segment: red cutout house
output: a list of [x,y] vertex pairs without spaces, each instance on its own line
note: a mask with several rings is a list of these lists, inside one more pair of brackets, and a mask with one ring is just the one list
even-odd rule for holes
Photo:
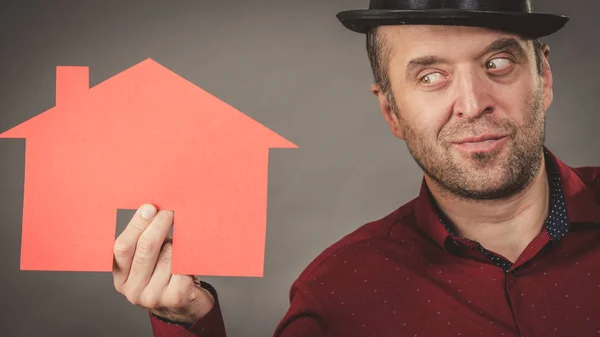
[[148,59],[89,89],[88,67],[57,67],[56,106],[0,134],[0,138],[26,138],[25,172],[22,235],[21,270],[110,271],[112,267],[117,209],[135,209],[147,202],[174,212],[172,273],[231,276],[263,276],[267,205],[268,160],[269,148],[297,148],[294,144],[151,59]]

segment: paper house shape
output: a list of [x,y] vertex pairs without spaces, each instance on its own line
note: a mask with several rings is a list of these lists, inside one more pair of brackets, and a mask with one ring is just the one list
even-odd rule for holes
[[88,271],[112,271],[117,209],[136,209],[144,203],[154,203],[158,208],[174,211],[172,273],[229,276],[263,276],[267,205],[268,157],[270,148],[293,148],[297,146],[234,108],[151,59],[147,59],[90,88],[88,67],[57,66],[56,91],[56,106],[0,134],[0,138],[25,138],[25,169],[21,253],[21,270]]

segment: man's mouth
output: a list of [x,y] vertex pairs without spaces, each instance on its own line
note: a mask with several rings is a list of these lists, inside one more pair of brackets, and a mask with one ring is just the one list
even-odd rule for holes
[[470,137],[459,140],[454,142],[454,143],[458,144],[471,143],[475,143],[499,140],[503,138],[507,137],[507,135],[501,134],[486,134],[488,135],[483,135],[474,137]]
[[487,134],[474,137],[469,137],[458,140],[453,142],[460,150],[471,153],[476,152],[491,152],[497,149],[504,144],[507,139],[508,139],[508,135],[504,134]]

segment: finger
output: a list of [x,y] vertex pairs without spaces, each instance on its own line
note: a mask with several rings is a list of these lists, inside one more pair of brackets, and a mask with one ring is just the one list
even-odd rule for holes
[[154,271],[147,285],[142,292],[141,296],[142,298],[142,306],[151,310],[160,309],[159,307],[160,301],[164,294],[169,283],[171,276],[172,248],[172,244],[170,239],[168,239],[163,246],[158,258]]
[[136,247],[126,285],[127,290],[134,293],[131,295],[139,294],[148,283],[155,269],[159,253],[166,239],[173,222],[173,213],[170,211],[159,211],[152,221],[140,236]]
[[145,204],[140,207],[133,216],[124,230],[117,238],[114,245],[113,277],[114,279],[115,287],[119,290],[126,281],[128,276],[138,240],[142,234],[154,217],[157,211],[153,205],[149,204]]
[[182,309],[188,307],[192,302],[196,301],[199,294],[195,286],[194,280],[192,276],[186,275],[172,274],[169,283],[166,288],[162,302],[169,308],[178,308]]

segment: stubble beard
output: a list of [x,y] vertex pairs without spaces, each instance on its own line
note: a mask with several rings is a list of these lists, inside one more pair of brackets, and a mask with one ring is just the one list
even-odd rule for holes
[[[527,118],[524,125],[520,127],[512,121],[507,120],[499,121],[485,114],[476,119],[464,122],[440,133],[440,139],[444,140],[444,135],[465,135],[467,130],[491,128],[496,130],[501,129],[510,132],[508,143],[504,145],[505,149],[488,153],[472,153],[467,160],[462,156],[455,156],[448,142],[440,142],[445,145],[438,145],[424,138],[408,124],[404,123],[404,136],[409,152],[418,165],[433,182],[438,185],[440,191],[461,199],[473,201],[500,199],[506,199],[524,190],[531,184],[539,170],[543,157],[543,148],[545,140],[545,114],[541,86],[529,95],[526,102]],[[392,96],[390,102],[395,102]],[[396,109],[395,104],[391,108]]]

